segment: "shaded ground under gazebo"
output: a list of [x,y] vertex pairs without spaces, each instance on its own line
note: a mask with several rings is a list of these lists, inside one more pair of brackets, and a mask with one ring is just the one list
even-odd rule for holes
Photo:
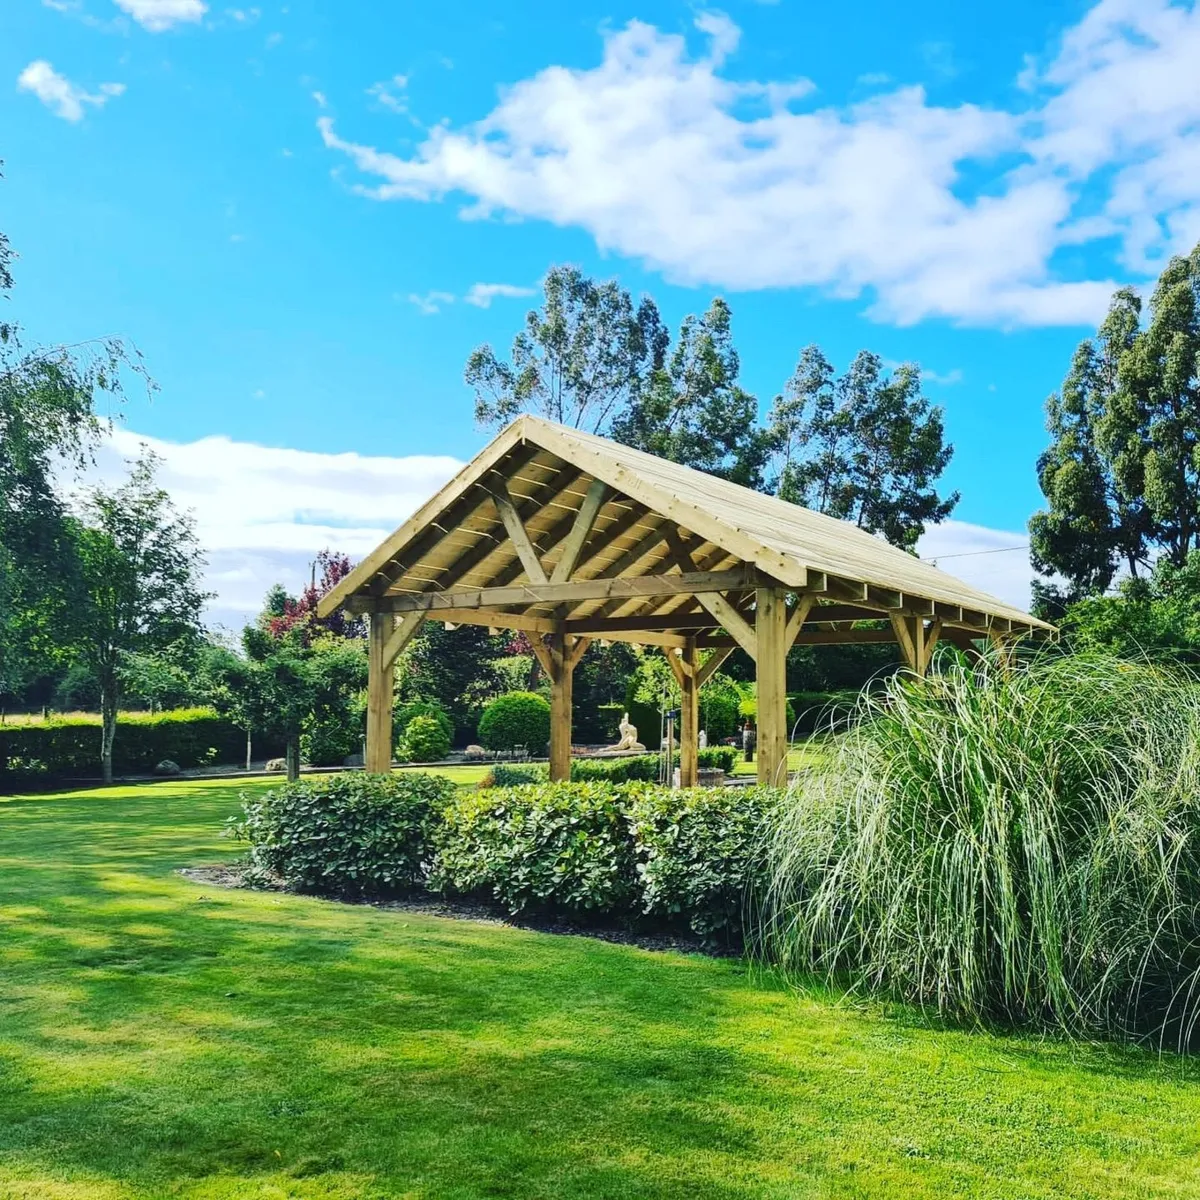
[[[341,607],[369,616],[369,672],[366,769],[383,773],[391,766],[393,675],[397,656],[425,619],[525,631],[551,684],[550,775],[554,780],[570,777],[573,669],[593,639],[662,647],[681,688],[681,782],[687,787],[696,782],[700,688],[734,648],[741,647],[757,665],[758,780],[779,783],[787,776],[785,662],[792,645],[895,642],[910,670],[923,675],[939,639],[966,648],[985,638],[1003,642],[1052,627],[849,524],[599,437],[524,415],[511,424],[320,602],[321,616]],[[886,620],[884,627],[862,627],[870,620]]]

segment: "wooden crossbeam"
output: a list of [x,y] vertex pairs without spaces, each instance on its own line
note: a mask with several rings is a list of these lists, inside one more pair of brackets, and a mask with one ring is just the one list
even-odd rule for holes
[[609,579],[576,580],[565,583],[517,584],[506,587],[488,587],[458,591],[399,594],[375,599],[351,600],[350,605],[361,604],[364,610],[403,612],[416,611],[430,613],[448,609],[498,608],[510,605],[552,605],[576,603],[587,600],[692,594],[700,595],[755,586],[757,571],[744,567],[731,571],[686,573],[675,575],[631,576]]
[[788,617],[784,635],[785,651],[790,650],[816,602],[816,598],[810,595],[801,594],[797,596],[795,605]]
[[569,669],[573,670],[580,660],[593,640],[588,637],[576,637],[567,652],[567,662]]
[[492,497],[507,532],[525,572],[534,583],[543,584],[549,582],[539,557],[532,544],[512,498],[506,485]]
[[[451,563],[437,578],[437,587],[442,591],[450,588],[506,543],[504,538],[491,534],[482,534],[475,546],[467,550]],[[540,500],[534,495],[523,499],[517,506],[518,515],[522,517],[522,522],[541,508],[550,507],[571,493],[583,472],[575,471],[555,479],[553,488]],[[547,534],[538,535],[534,545],[540,560],[566,535],[570,527],[571,517],[556,524]],[[513,558],[497,574],[491,583],[498,586],[509,583],[521,574],[523,566],[519,558]],[[530,499],[535,501],[529,512],[525,513],[525,505]],[[491,507],[492,497],[488,493],[486,503]]]
[[403,616],[387,639],[382,651],[382,660],[385,667],[391,667],[400,653],[416,633],[424,619],[424,613],[410,613]]
[[697,670],[697,686],[702,687],[720,667],[733,651],[733,646],[716,649]]
[[[707,593],[696,593],[696,599],[706,609],[752,658],[757,658],[757,637],[754,629],[730,601],[715,590]],[[693,560],[676,527],[667,527],[666,538],[673,557],[682,572],[689,573],[694,569]]]
[[594,633],[603,636],[612,631],[689,629],[689,630],[716,629],[720,623],[706,611],[698,613],[681,613],[661,615],[635,615],[620,617],[589,616],[577,619],[568,618],[566,624],[569,631],[577,633]]
[[566,538],[561,555],[550,576],[550,582],[557,584],[568,581],[571,577],[583,548],[608,493],[608,487],[603,481],[595,480],[590,486],[576,515],[571,529]]

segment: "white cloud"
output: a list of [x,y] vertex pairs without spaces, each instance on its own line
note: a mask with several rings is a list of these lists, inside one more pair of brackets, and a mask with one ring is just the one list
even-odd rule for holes
[[404,298],[410,303],[417,307],[423,315],[432,315],[439,312],[442,305],[449,304],[455,302],[455,296],[451,293],[434,290],[421,295],[416,293],[410,293]]
[[449,456],[394,457],[320,453],[262,446],[218,436],[187,443],[168,442],[117,428],[99,455],[94,476],[113,483],[124,477],[124,461],[135,456],[143,442],[164,459],[159,478],[179,508],[194,510],[199,538],[208,555],[207,583],[217,595],[210,612],[210,620],[237,627],[260,606],[267,588],[278,580],[295,592],[308,579],[308,565],[324,547],[343,551],[358,560],[371,550],[461,467],[461,462]]
[[20,74],[17,81],[18,90],[31,92],[58,117],[73,122],[81,120],[85,113],[85,106],[102,107],[110,99],[125,92],[125,85],[118,83],[101,83],[96,93],[89,93],[55,70],[47,60],[36,60],[28,65]]
[[922,366],[921,375],[923,380],[942,386],[951,386],[961,384],[964,379],[964,372],[958,367],[945,372],[939,372]]
[[[737,48],[738,30],[727,17],[705,12],[696,19],[708,48],[693,55],[685,38],[637,21],[604,35],[602,62],[588,70],[551,66],[503,91],[494,110],[472,125],[438,125],[410,157],[344,139],[326,115],[317,121],[326,146],[349,157],[365,177],[361,191],[380,200],[434,201],[455,193],[468,197],[463,218],[519,217],[586,229],[601,247],[643,261],[677,282],[741,289],[812,286],[840,298],[868,297],[871,316],[904,324],[931,317],[988,325],[1089,324],[1101,315],[1116,284],[1111,278],[1060,278],[1053,265],[1058,248],[1117,235],[1128,270],[1151,272],[1152,264],[1200,233],[1200,7],[1162,0],[1103,0],[1044,57],[1013,65],[1029,95],[1020,110],[931,102],[922,87],[894,87],[850,106],[798,104],[813,88],[804,80],[746,82],[726,77],[723,62]],[[935,69],[948,69],[945,48],[927,47]]]
[[489,308],[494,298],[516,298],[532,296],[537,292],[535,288],[502,283],[474,283],[463,298],[465,303],[484,309]]
[[208,5],[201,0],[113,0],[117,7],[130,16],[146,29],[152,32],[163,32],[179,24],[199,22],[208,10]]
[[998,530],[956,520],[949,520],[927,529],[917,545],[917,552],[922,558],[933,561],[944,571],[1027,612],[1031,601],[1030,584],[1034,573],[1029,561],[1028,533]]
[[407,113],[407,101],[403,94],[407,88],[408,78],[402,74],[396,74],[391,79],[375,83],[367,90],[367,94],[371,96],[381,105],[396,113]]

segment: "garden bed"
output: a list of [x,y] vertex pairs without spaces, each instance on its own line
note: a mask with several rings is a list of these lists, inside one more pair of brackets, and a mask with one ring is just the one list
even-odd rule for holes
[[[739,957],[740,949],[709,944],[697,937],[670,931],[658,931],[607,924],[584,924],[550,916],[509,916],[498,904],[425,892],[406,898],[386,900],[325,900],[326,903],[366,906],[379,910],[484,923],[565,936],[586,937],[609,943],[633,946],[649,951],[695,953],[721,958]],[[235,863],[179,868],[179,874],[192,882],[232,889],[289,891],[284,882],[259,879],[249,883],[244,868]]]

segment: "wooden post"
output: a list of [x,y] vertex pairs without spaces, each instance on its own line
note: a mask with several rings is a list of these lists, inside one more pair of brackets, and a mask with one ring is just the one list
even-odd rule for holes
[[914,674],[922,677],[926,674],[942,628],[942,620],[935,618],[927,629],[923,616],[893,612],[889,614],[894,633],[907,665]]
[[549,753],[549,775],[551,781],[570,781],[573,687],[573,663],[563,630],[559,629],[551,635],[549,644],[551,695],[551,723]]
[[756,638],[757,720],[757,777],[760,784],[784,787],[787,777],[788,730],[786,726],[786,636],[787,614],[784,590],[776,588],[757,588],[756,593]]
[[369,616],[368,657],[368,695],[365,768],[369,773],[390,773],[392,760],[394,657],[387,657],[388,642],[393,632],[395,620],[391,613],[372,612]]
[[681,694],[680,719],[680,787],[687,788],[698,786],[699,707],[698,654],[695,637],[690,637],[683,651],[679,679]]

